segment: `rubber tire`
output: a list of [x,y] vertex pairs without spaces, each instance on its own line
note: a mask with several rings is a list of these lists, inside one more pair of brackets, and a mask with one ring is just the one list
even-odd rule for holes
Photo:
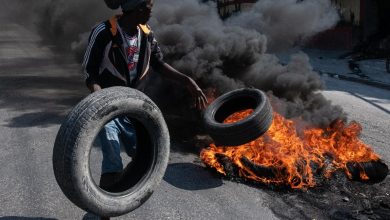
[[[112,217],[125,214],[135,209],[144,203],[151,195],[162,179],[168,163],[169,156],[170,140],[167,126],[159,109],[146,95],[134,89],[123,87],[112,87],[92,93],[75,106],[68,115],[59,130],[55,142],[53,152],[53,167],[56,180],[61,189],[68,199],[83,210],[105,217]],[[121,193],[110,193],[99,188],[92,178],[89,166],[89,156],[93,142],[98,133],[107,122],[120,115],[129,115],[136,123],[137,139],[138,137],[136,162],[131,169],[125,169],[123,184],[128,184],[129,189]]]
[[[272,108],[266,95],[261,91],[257,89],[253,89],[243,88],[245,89],[240,89],[229,92],[219,97],[207,107],[204,113],[204,119],[205,129],[213,139],[217,145],[231,146],[235,146],[244,144],[254,140],[265,133],[269,128],[272,122],[273,118]],[[234,123],[226,124],[222,123],[227,117],[236,112],[241,110],[245,110],[247,109],[254,109],[253,113],[246,118]]]

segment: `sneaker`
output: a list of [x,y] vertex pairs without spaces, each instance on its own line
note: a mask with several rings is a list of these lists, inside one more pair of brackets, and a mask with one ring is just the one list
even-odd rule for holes
[[115,188],[114,190],[116,183],[118,183],[120,181],[122,174],[122,172],[113,172],[111,173],[103,173],[101,176],[99,185],[101,189],[112,192],[113,191],[115,191]]

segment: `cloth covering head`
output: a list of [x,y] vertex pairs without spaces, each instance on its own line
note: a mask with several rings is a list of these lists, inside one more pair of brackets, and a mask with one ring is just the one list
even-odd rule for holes
[[148,1],[146,0],[104,0],[107,6],[112,9],[117,9],[120,7],[121,7],[123,11],[129,11],[133,10],[142,3]]

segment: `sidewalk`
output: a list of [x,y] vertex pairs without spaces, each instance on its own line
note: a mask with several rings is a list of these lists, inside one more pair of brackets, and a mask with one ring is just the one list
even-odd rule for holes
[[[338,78],[344,80],[352,81],[369,85],[381,88],[390,90],[390,73],[386,73],[386,62],[384,59],[364,60],[357,62],[362,72],[358,73],[354,73],[348,66],[348,59],[339,59],[339,56],[347,52],[348,51],[340,51],[308,49],[304,49],[304,51],[310,58],[310,62],[312,65],[314,70],[323,75],[327,75],[331,77]],[[287,62],[289,54],[294,53],[294,50],[289,52],[278,55],[282,62]]]

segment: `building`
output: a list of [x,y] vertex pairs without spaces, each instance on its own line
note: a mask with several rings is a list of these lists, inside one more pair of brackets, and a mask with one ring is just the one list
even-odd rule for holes
[[237,13],[248,8],[254,3],[258,0],[215,0],[217,4],[218,13],[220,14],[221,18],[225,19],[226,18],[235,13]]
[[369,42],[372,44],[379,44],[380,41],[390,35],[390,0],[332,0],[333,5],[337,8],[340,16],[340,20],[336,27],[330,30],[328,30],[315,37],[310,45],[326,48],[330,48],[351,49],[356,45],[363,42]]

